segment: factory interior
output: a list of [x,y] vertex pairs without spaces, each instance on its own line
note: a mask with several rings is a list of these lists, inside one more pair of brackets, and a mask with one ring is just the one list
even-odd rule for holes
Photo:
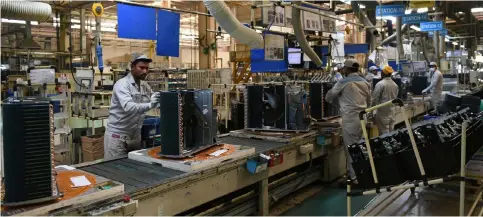
[[1,0],[1,96],[0,107],[1,215],[52,216],[280,216],[483,216],[483,144],[477,137],[483,130],[483,45],[480,24],[483,20],[483,1],[421,0],[332,0],[328,1],[238,0],[106,0],[94,1],[60,0]]

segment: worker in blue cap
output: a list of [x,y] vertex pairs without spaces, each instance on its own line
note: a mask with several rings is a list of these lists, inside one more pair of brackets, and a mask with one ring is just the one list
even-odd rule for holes
[[371,89],[372,87],[373,79],[376,78],[380,78],[380,69],[376,66],[371,66],[371,68],[370,66],[367,74],[365,78],[367,82],[371,85]]

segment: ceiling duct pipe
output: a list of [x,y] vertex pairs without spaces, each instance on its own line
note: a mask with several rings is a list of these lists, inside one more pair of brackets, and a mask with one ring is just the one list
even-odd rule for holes
[[359,21],[363,23],[365,26],[367,31],[370,35],[370,42],[371,48],[373,51],[376,47],[376,41],[375,39],[378,35],[379,37],[379,32],[376,27],[377,26],[374,26],[367,16],[360,9],[358,1],[351,1],[351,6],[355,16],[359,19]]
[[52,12],[52,8],[48,3],[40,2],[35,2],[19,0],[15,1],[9,1],[1,0],[1,10],[2,18],[22,20],[31,21],[44,21],[48,20],[51,16]]
[[264,44],[263,37],[258,33],[256,31],[245,26],[238,21],[224,2],[220,0],[203,0],[204,4],[210,13],[215,19],[220,26],[231,36],[242,43],[248,45],[251,49],[258,48],[263,48]]
[[[379,46],[385,46],[392,42],[393,41],[397,39],[397,35],[398,33],[396,29],[396,33],[391,35],[381,42]],[[406,32],[409,26],[405,24],[401,26],[401,34],[405,33],[405,30]]]
[[[321,67],[322,66],[322,62],[318,55],[315,52],[310,46],[305,36],[302,26],[301,14],[300,9],[296,8],[297,7],[292,7],[292,23],[294,31],[294,33],[300,46],[303,51],[312,61],[317,67]],[[300,6],[300,2],[293,2],[293,4]]]

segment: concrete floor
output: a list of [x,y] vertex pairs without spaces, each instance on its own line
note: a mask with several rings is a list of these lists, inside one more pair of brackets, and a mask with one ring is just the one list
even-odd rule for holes
[[[332,187],[330,188],[326,188],[309,198],[305,200],[300,204],[293,208],[292,208],[281,215],[285,216],[347,216],[346,205],[346,190],[338,188]],[[358,211],[364,208],[375,196],[362,196],[354,199],[352,203],[352,208],[354,212]]]

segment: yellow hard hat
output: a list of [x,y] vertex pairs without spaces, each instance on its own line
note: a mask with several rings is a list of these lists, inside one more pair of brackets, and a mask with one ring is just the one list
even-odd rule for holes
[[386,66],[384,66],[382,70],[382,71],[385,75],[389,75],[393,73],[394,71],[392,67],[388,65]]

